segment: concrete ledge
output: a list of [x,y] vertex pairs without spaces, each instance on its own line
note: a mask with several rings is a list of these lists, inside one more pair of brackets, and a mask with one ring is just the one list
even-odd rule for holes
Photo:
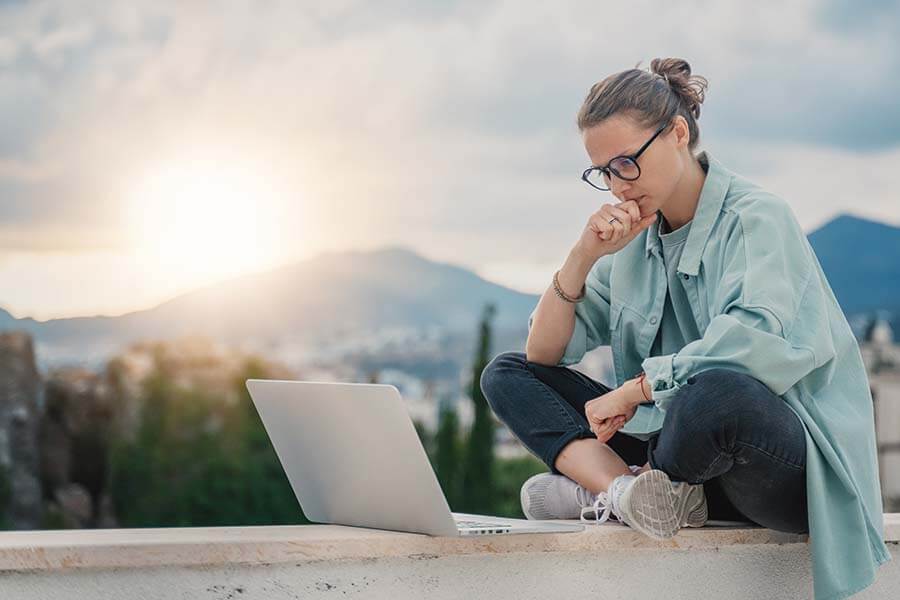
[[[460,538],[442,538],[372,529],[324,525],[295,526],[31,531],[0,533],[0,598],[35,600],[82,598],[113,600],[169,597],[203,600],[248,600],[331,599],[344,596],[396,600],[428,598],[526,598],[565,597],[569,599],[690,597],[695,600],[769,598],[813,598],[807,535],[784,534],[762,528],[714,527],[681,530],[675,538],[660,543],[617,523],[606,523],[574,533],[501,535]],[[895,598],[900,585],[900,560],[893,560],[880,568],[875,583],[857,595],[861,598]],[[892,554],[897,558],[900,535],[900,514],[886,514],[884,527]]]
[[[784,533],[762,528],[708,527],[682,530],[671,540],[657,542],[619,523],[607,522],[602,524],[588,524],[583,532],[500,535],[477,537],[440,537],[363,528],[328,525],[188,528],[25,531],[0,533],[0,571],[27,571],[53,569],[144,567],[174,565],[202,565],[298,563],[343,559],[513,553],[582,553],[641,548],[696,549],[765,544],[807,544],[809,535]],[[885,533],[887,541],[900,542],[900,513],[885,514]]]

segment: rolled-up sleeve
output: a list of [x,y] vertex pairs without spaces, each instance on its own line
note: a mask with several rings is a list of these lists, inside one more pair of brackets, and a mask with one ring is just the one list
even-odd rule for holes
[[812,371],[833,359],[836,354],[827,315],[825,282],[816,266],[815,257],[792,214],[779,214],[743,217],[726,243],[725,262],[727,269],[715,295],[718,312],[710,321],[701,338],[688,343],[676,353],[645,358],[642,364],[656,405],[664,412],[679,389],[691,376],[712,368],[726,368],[752,376],[763,383],[777,395],[782,395]]
[[[564,352],[557,365],[566,366],[580,362],[586,353],[602,345],[610,345],[610,328],[609,324],[610,308],[610,292],[609,283],[613,255],[606,255],[596,261],[587,275],[585,283],[585,298],[575,305],[574,313],[575,319],[573,331]],[[530,333],[537,306],[528,318],[528,329]]]

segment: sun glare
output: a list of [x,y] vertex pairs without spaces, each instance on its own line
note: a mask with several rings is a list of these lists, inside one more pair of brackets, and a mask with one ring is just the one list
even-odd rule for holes
[[248,170],[214,165],[185,164],[157,170],[141,183],[133,196],[129,211],[136,250],[154,264],[149,266],[196,280],[211,280],[256,269],[276,260],[280,250],[281,212],[281,199],[270,183]]

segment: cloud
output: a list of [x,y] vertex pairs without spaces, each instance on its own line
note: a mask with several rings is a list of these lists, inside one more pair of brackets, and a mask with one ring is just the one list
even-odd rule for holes
[[892,195],[900,180],[889,167],[900,145],[900,47],[890,6],[867,1],[852,10],[835,3],[649,3],[385,2],[160,2],[0,3],[0,234],[0,248],[46,252],[56,238],[60,250],[129,249],[120,209],[147,168],[190,155],[227,155],[231,160],[262,164],[300,209],[283,227],[308,232],[298,240],[297,257],[317,249],[406,243],[437,259],[457,259],[473,267],[519,274],[506,281],[521,286],[535,265],[554,264],[577,237],[588,214],[604,201],[577,179],[587,160],[575,127],[574,116],[590,85],[611,73],[660,56],[682,56],[711,83],[701,116],[701,143],[751,178],[756,177],[788,195],[807,226],[864,203],[874,215],[896,219]]

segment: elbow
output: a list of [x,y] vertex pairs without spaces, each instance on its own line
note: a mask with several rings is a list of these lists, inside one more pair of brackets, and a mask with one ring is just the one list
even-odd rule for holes
[[562,356],[561,352],[555,353],[546,351],[546,349],[538,349],[526,342],[525,355],[528,362],[546,366],[557,366]]

